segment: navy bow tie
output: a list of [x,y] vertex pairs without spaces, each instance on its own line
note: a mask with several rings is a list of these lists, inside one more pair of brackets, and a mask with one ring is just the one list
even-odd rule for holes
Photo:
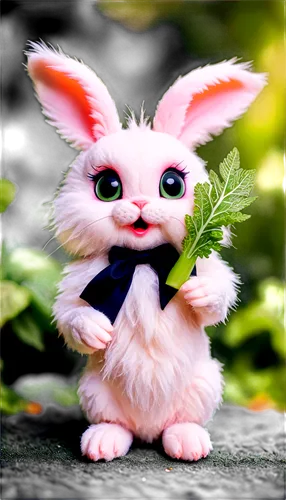
[[[159,287],[159,294],[161,309],[163,310],[171,299],[176,294],[177,290],[165,284],[168,274],[174,265],[179,258],[179,254],[173,246],[167,243],[151,249],[139,251],[117,246],[113,246],[108,254],[110,265],[93,278],[81,293],[80,297],[91,305],[93,308],[102,312],[114,323],[131,285],[135,268],[138,264],[149,264],[158,275]],[[194,267],[192,275],[196,275],[196,270]],[[142,283],[143,288],[145,283]]]

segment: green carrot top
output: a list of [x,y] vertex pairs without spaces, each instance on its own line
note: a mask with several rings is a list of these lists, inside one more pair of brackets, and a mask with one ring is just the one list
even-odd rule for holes
[[183,241],[183,251],[181,256],[169,275],[166,283],[178,289],[188,278],[198,256],[199,257],[209,257],[212,250],[219,251],[222,249],[220,242],[223,237],[223,232],[222,227],[246,220],[251,216],[240,211],[251,204],[256,198],[249,196],[254,184],[255,171],[240,168],[239,151],[235,147],[227,156],[219,166],[219,170],[222,180],[212,169],[209,174],[209,182],[197,183],[194,189],[194,206],[193,215],[186,215],[185,218],[187,233]]

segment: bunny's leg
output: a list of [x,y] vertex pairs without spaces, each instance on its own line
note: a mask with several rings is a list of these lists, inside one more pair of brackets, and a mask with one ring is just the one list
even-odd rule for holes
[[80,380],[78,392],[81,406],[91,424],[92,424],[84,433],[81,439],[81,448],[82,454],[94,461],[102,459],[109,461],[115,458],[126,455],[131,445],[133,438],[132,432],[128,429],[128,422],[124,413],[124,408],[121,407],[121,400],[114,384],[110,384],[107,380],[102,380],[100,370],[100,366],[97,364],[96,357],[90,357],[86,370]]
[[206,361],[197,364],[194,369],[194,377],[181,404],[181,407],[177,413],[177,422],[169,426],[163,431],[162,440],[164,449],[167,454],[174,458],[185,460],[195,461],[206,457],[212,449],[209,433],[203,427],[211,417],[221,402],[222,386],[221,366],[216,360],[210,359]]

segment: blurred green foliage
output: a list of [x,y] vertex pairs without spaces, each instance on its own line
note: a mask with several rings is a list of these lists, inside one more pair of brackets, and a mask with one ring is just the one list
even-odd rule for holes
[[[268,85],[243,117],[221,135],[198,150],[198,154],[207,162],[210,168],[215,169],[229,150],[236,146],[240,152],[242,168],[256,169],[256,183],[254,193],[259,198],[249,211],[251,219],[236,229],[232,248],[223,250],[223,256],[241,277],[242,282],[239,307],[226,324],[208,328],[214,354],[224,365],[225,387],[224,400],[244,405],[257,410],[271,407],[281,410],[285,409],[285,336],[283,320],[285,206],[282,186],[285,124],[285,80],[283,72],[285,65],[285,51],[283,38],[284,22],[283,2],[270,0],[252,1],[146,1],[108,2],[99,0],[96,4],[102,15],[140,36],[141,32],[156,29],[161,23],[173,26],[180,34],[183,51],[189,61],[203,60],[214,63],[236,56],[244,61],[253,61],[254,71],[268,73]],[[39,350],[45,349],[42,331],[54,331],[54,326],[50,326],[52,304],[61,270],[61,265],[40,251],[20,248],[8,250],[4,245],[2,259],[2,323],[10,324],[14,332],[21,340]],[[5,412],[20,411],[27,402],[5,387],[2,396]],[[5,210],[14,197],[15,188],[5,179],[0,185],[1,193],[0,210]],[[56,390],[50,390],[51,398],[63,404],[74,404],[75,394],[73,386],[65,401],[65,388],[60,395]],[[38,397],[36,389],[26,397]],[[170,82],[178,75],[170,75]]]
[[[56,296],[57,284],[61,278],[63,264],[49,256],[45,252],[26,247],[17,240],[4,240],[1,249],[1,281],[0,308],[1,314],[0,323],[1,327],[10,320],[13,333],[17,336],[19,340],[39,351],[44,351],[45,347],[44,338],[44,332],[52,332],[56,329],[52,323],[52,307]],[[77,387],[67,385],[63,386],[54,381],[24,384],[18,391],[8,388],[1,382],[0,389],[0,410],[11,415],[24,411],[31,413],[37,413],[41,411],[41,406],[33,406],[33,401],[41,401],[51,400],[63,406],[78,404]],[[6,205],[6,210],[13,200],[13,196],[8,197],[5,190],[0,191],[0,207]],[[4,185],[9,187],[10,192],[14,193],[16,189],[12,182],[7,180]]]
[[0,212],[3,213],[13,200],[15,196],[16,188],[14,184],[10,181],[8,179],[2,178],[0,180]]

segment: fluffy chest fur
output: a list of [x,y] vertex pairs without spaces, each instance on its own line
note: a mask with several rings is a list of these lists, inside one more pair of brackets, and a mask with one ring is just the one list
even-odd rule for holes
[[132,404],[144,410],[148,410],[158,402],[169,401],[177,390],[180,394],[191,378],[196,361],[209,356],[208,341],[201,328],[197,326],[192,315],[189,307],[185,305],[181,297],[175,296],[163,312],[160,307],[158,289],[158,280],[154,271],[147,265],[139,265],[135,271],[131,287],[116,321],[112,341],[105,353],[102,369],[103,379],[115,381],[126,395]]

